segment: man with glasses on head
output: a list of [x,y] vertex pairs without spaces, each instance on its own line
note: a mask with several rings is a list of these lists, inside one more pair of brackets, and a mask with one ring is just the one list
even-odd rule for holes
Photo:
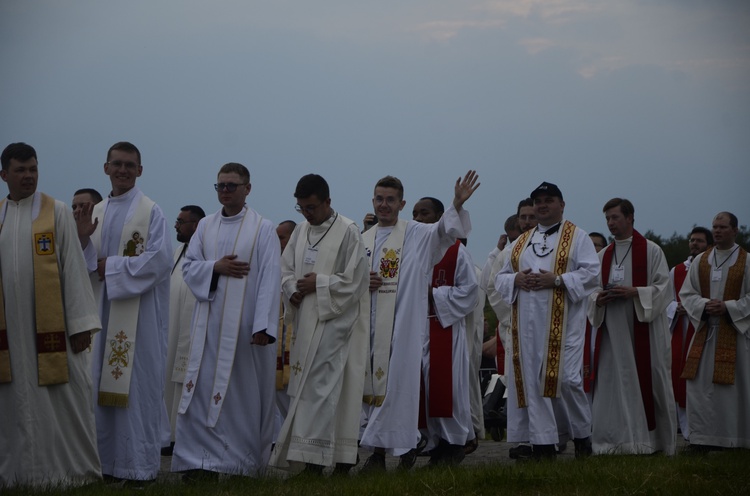
[[190,352],[178,414],[171,471],[185,472],[188,481],[205,478],[216,479],[219,473],[249,476],[258,476],[267,464],[272,444],[275,410],[275,346],[265,346],[276,341],[280,299],[279,241],[273,224],[245,204],[251,189],[249,170],[239,163],[228,163],[221,167],[215,187],[222,208],[201,221],[189,244],[183,269],[184,280],[197,299],[192,323]]
[[405,205],[402,182],[395,177],[387,176],[378,181],[374,189],[373,206],[379,223],[363,235],[370,266],[370,288],[371,296],[370,329],[371,353],[367,364],[363,407],[367,422],[361,437],[361,445],[374,451],[363,466],[362,471],[386,471],[385,454],[400,456],[399,466],[405,470],[412,467],[422,445],[418,428],[420,376],[423,335],[426,330],[425,317],[428,313],[428,289],[431,285],[432,269],[459,237],[466,238],[471,228],[469,214],[462,207],[478,187],[476,171],[471,171],[456,181],[452,205],[436,223],[430,224],[399,220],[398,215]]
[[305,465],[305,471],[320,474],[325,467],[335,464],[338,472],[345,472],[357,463],[358,434],[367,347],[369,307],[369,271],[362,238],[356,224],[332,209],[328,184],[322,176],[309,174],[299,180],[294,195],[297,200],[295,207],[307,220],[296,227],[282,256],[282,291],[289,303],[286,307],[285,320],[293,323],[295,329],[290,360],[291,372],[288,390],[291,404],[271,458],[271,465],[284,468]]
[[99,450],[104,475],[114,479],[124,479],[135,486],[156,478],[160,465],[161,431],[168,420],[163,400],[163,383],[167,343],[169,299],[169,271],[172,265],[170,240],[167,233],[167,222],[160,208],[135,185],[143,170],[140,152],[132,143],[118,142],[108,149],[104,172],[110,179],[112,190],[108,198],[94,207],[93,212],[78,221],[95,219],[90,225],[93,232],[84,250],[90,266],[95,262],[96,270],[92,275],[92,285],[98,298],[104,334],[95,343],[92,355],[93,377],[97,400],[96,415]]
[[176,237],[179,244],[174,253],[170,281],[169,325],[165,387],[164,395],[170,426],[170,444],[162,450],[162,456],[171,456],[174,443],[177,412],[182,392],[183,381],[187,366],[190,344],[190,331],[195,303],[195,297],[184,281],[182,267],[185,261],[185,255],[191,239],[197,228],[198,222],[206,215],[201,207],[194,205],[187,205],[181,208],[175,223]]

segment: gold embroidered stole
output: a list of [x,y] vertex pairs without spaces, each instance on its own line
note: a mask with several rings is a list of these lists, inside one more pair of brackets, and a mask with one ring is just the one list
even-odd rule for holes
[[[110,301],[110,308],[98,396],[98,405],[109,406],[124,408],[128,406],[130,385],[135,357],[135,348],[140,302],[140,296]],[[132,216],[125,222],[118,245],[122,256],[137,256],[144,252],[147,245],[151,213],[155,203],[140,192],[132,201],[136,204]],[[97,234],[91,238],[99,254],[101,247],[101,233],[104,224],[100,222]],[[106,219],[107,200],[102,207],[100,219]]]
[[[54,199],[40,192],[40,208],[38,216],[32,223],[33,243],[34,247],[33,262],[35,302],[36,341],[38,364],[38,386],[44,386],[68,383],[67,338],[60,277],[56,252]],[[2,289],[2,279],[0,278],[0,340],[0,383],[11,381],[10,353],[4,307],[4,295]],[[0,209],[5,208],[5,199],[0,204]]]
[[[736,359],[736,332],[729,320],[728,315],[720,316],[714,359],[713,383],[728,385],[734,384]],[[740,298],[744,275],[747,252],[739,246],[737,259],[727,272],[727,280],[724,288],[723,301],[736,300]],[[708,334],[708,325],[704,325],[695,333],[693,343],[687,357],[681,378],[690,380],[695,379]],[[710,280],[710,275],[712,268],[709,261],[710,253],[716,248],[711,248],[702,255],[698,268],[700,287],[702,298],[711,299]]]
[[[561,389],[560,372],[563,367],[563,354],[565,338],[567,331],[566,300],[565,293],[562,287],[554,287],[552,291],[548,312],[549,325],[545,345],[545,360],[541,394],[545,397],[555,398],[560,397]],[[518,300],[517,297],[512,306],[512,317],[511,328],[513,352],[513,363],[518,404],[520,408],[527,407],[523,378],[520,341],[518,334]],[[564,221],[560,229],[554,257],[552,271],[557,277],[568,271],[571,252],[576,226],[568,221]],[[528,241],[534,230],[529,230],[519,238],[511,253],[511,264],[515,273],[519,271],[521,254],[528,248]]]
[[[395,310],[406,228],[408,223],[400,219],[384,243],[380,253],[374,253],[376,234],[379,227],[375,226],[363,234],[363,239],[371,267],[383,280],[383,284],[378,290],[376,296],[375,325],[373,342],[372,359],[368,361],[366,369],[363,402],[370,405],[382,406],[385,398],[390,360],[390,356],[395,316]],[[372,261],[377,261],[377,266],[373,268]]]

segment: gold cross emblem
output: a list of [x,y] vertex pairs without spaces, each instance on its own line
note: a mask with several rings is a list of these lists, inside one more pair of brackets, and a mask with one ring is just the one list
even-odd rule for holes
[[375,374],[378,380],[381,380],[385,373],[382,369],[383,368],[379,367]]

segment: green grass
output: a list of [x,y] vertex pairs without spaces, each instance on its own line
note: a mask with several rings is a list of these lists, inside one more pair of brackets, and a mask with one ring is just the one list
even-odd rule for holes
[[[555,462],[515,464],[502,463],[437,470],[416,469],[407,473],[389,471],[385,474],[342,477],[330,477],[300,476],[284,480],[270,477],[260,479],[232,478],[216,483],[207,483],[188,486],[172,482],[160,482],[141,490],[136,494],[173,496],[180,495],[272,495],[276,496],[293,495],[313,496],[318,495],[446,495],[451,494],[502,495],[610,495],[719,495],[750,494],[750,450],[736,450],[703,456],[600,456],[581,461],[568,459]],[[137,492],[99,483],[85,487],[66,490],[54,489],[42,492],[46,494],[81,495],[122,495]],[[2,490],[3,496],[43,494],[29,489]]]

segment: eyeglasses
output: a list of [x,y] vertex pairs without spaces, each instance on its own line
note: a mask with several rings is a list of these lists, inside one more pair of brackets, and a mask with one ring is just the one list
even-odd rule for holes
[[214,184],[215,190],[218,191],[222,191],[226,190],[226,191],[231,193],[236,191],[239,186],[243,186],[249,183],[239,183],[241,184],[233,183],[217,183],[219,184]]
[[125,162],[118,160],[114,161],[108,161],[107,164],[115,168],[119,168],[123,167],[127,169],[132,170],[136,169],[140,164],[138,164],[134,162]]
[[395,197],[389,196],[390,197],[375,196],[373,199],[374,204],[382,204],[384,203],[390,206],[393,206],[399,203],[399,199]]
[[295,204],[295,210],[299,213],[304,213],[311,214],[323,203],[320,203],[316,205],[308,205],[303,207],[299,204]]
[[175,222],[175,223],[177,226],[181,226],[185,224],[194,223],[198,222],[196,221],[186,221],[181,219],[177,219]]

